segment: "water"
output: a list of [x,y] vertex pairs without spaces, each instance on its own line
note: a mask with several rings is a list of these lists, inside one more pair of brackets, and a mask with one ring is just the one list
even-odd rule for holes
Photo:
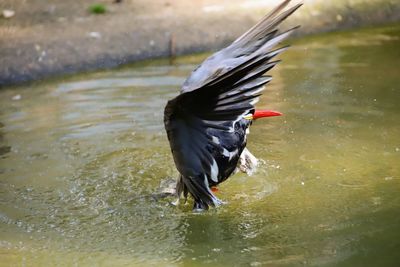
[[282,58],[284,62],[271,72],[274,78],[257,107],[277,109],[286,116],[257,121],[252,127],[248,147],[256,156],[266,161],[251,178],[239,173],[220,186],[219,197],[229,204],[202,214],[191,213],[191,206],[170,207],[168,199],[157,201],[150,196],[157,190],[161,180],[177,176],[163,128],[162,118],[165,101],[175,96],[181,83],[189,73],[206,55],[191,56],[180,59],[172,67],[164,61],[144,63],[116,70],[81,75],[62,80],[49,81],[0,91],[0,266],[289,266],[397,266],[400,259],[400,121],[400,25],[299,39]]

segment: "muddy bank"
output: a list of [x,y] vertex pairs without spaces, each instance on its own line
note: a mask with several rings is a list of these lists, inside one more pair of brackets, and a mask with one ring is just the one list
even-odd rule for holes
[[[145,1],[141,0],[123,0],[120,4],[109,1],[97,1],[105,6],[107,10],[104,14],[98,15],[91,14],[88,10],[93,1],[70,1],[54,0],[50,4],[40,0],[25,1],[3,0],[0,4],[0,10],[9,9],[15,11],[15,15],[8,19],[0,18],[0,86],[42,79],[46,77],[117,66],[127,63],[146,59],[169,56],[171,51],[177,55],[188,53],[211,50],[220,48],[234,39],[250,27],[267,12],[280,1],[237,1],[222,1],[210,0],[206,1],[162,0]],[[340,0],[336,1],[306,0],[304,6],[286,22],[286,26],[303,25],[296,35],[302,35],[391,22],[400,20],[400,2],[395,0]]]

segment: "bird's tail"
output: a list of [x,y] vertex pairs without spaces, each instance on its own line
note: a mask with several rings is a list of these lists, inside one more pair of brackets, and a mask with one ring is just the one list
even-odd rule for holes
[[215,196],[212,192],[209,187],[208,182],[206,176],[204,179],[204,183],[200,182],[201,179],[189,177],[190,178],[180,176],[177,183],[176,190],[178,197],[184,196],[185,202],[189,193],[194,198],[194,205],[193,210],[208,210],[210,206],[214,207],[222,204],[222,201]]

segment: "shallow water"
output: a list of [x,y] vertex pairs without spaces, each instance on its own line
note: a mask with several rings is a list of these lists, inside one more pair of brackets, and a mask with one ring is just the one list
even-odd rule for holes
[[286,116],[257,121],[252,127],[248,146],[254,155],[266,161],[252,177],[239,173],[220,186],[219,197],[229,204],[202,214],[191,213],[191,205],[172,207],[167,199],[156,201],[151,196],[158,188],[161,181],[176,175],[162,123],[163,108],[167,100],[175,96],[181,83],[189,73],[206,55],[198,55],[181,58],[172,66],[163,61],[143,63],[116,70],[87,74],[0,91],[0,241],[1,266],[246,266],[396,266],[400,261],[400,89],[400,24],[385,27],[299,39],[282,57],[283,62],[272,71],[274,78],[257,107],[280,110]]

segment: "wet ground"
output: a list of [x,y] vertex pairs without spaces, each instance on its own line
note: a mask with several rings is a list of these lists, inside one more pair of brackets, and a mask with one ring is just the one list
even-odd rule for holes
[[280,110],[285,116],[258,121],[252,126],[248,148],[265,162],[253,176],[237,174],[221,185],[219,195],[228,205],[201,214],[191,213],[191,205],[172,207],[167,199],[157,201],[151,197],[164,179],[177,176],[162,124],[163,108],[166,101],[177,94],[180,85],[189,73],[206,55],[196,55],[178,59],[174,66],[165,61],[146,62],[116,70],[75,76],[64,80],[57,80],[14,88],[6,88],[0,92],[0,266],[293,266],[396,266],[400,260],[400,194],[400,90],[400,25],[299,39],[282,57],[283,62],[272,71],[274,78],[257,107]]

